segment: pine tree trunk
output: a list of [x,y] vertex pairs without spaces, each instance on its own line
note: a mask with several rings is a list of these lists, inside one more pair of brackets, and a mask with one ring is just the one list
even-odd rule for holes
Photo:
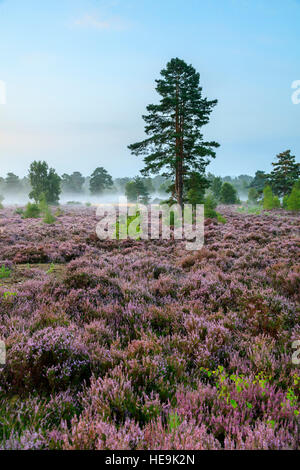
[[177,82],[176,91],[176,117],[175,121],[176,141],[176,170],[175,183],[175,187],[177,202],[182,208],[183,205],[183,165],[182,144],[182,140],[179,136],[181,129],[180,123],[179,102],[179,88]]

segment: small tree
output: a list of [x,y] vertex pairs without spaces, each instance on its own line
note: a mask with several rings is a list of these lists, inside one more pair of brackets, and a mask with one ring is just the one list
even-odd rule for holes
[[270,184],[272,189],[276,195],[280,197],[290,193],[292,189],[293,185],[300,176],[300,164],[295,162],[295,156],[292,156],[290,150],[288,150],[277,155],[278,162],[272,163],[274,170],[269,174]]
[[85,179],[80,172],[76,171],[71,174],[72,175],[64,174],[62,176],[62,188],[65,192],[74,193],[81,193],[85,182]]
[[205,199],[204,202],[204,214],[205,218],[216,218],[218,214],[217,213],[215,210],[217,206],[217,201],[212,194],[208,194]]
[[253,187],[251,187],[248,192],[248,202],[251,204],[257,204],[258,202],[259,194],[257,190]]
[[192,205],[201,204],[204,202],[205,191],[209,186],[209,182],[207,178],[203,175],[197,172],[191,172],[190,176],[186,183],[187,193],[186,198],[189,204],[194,204]]
[[287,199],[286,206],[287,209],[291,211],[299,211],[300,209],[300,180],[298,180],[294,185],[292,189],[291,193]]
[[48,205],[47,207],[44,214],[43,222],[49,224],[53,224],[56,220],[55,216],[52,214],[51,210]]
[[99,167],[95,169],[90,178],[89,186],[91,194],[99,194],[103,193],[104,190],[109,189],[113,186],[113,182],[112,178],[106,170],[102,167]]
[[236,204],[238,201],[236,189],[233,186],[233,185],[227,182],[224,182],[221,189],[220,199],[222,203],[227,204]]
[[36,203],[39,203],[44,196],[46,198],[46,202],[50,204],[57,204],[59,200],[59,196],[61,192],[60,184],[62,183],[60,178],[53,168],[49,169],[48,164],[44,161],[34,161],[30,166],[29,174],[29,178],[32,189],[29,195],[30,198],[35,200]]
[[28,202],[28,203],[23,214],[23,218],[39,218],[40,216],[40,210],[38,204]]
[[19,191],[22,189],[22,185],[20,180],[18,176],[11,172],[9,172],[8,174],[7,172],[7,177],[5,179],[5,187],[6,191],[10,192],[14,192]]
[[210,188],[215,198],[218,200],[220,199],[223,182],[221,177],[213,177],[212,182],[211,180]]
[[130,202],[136,202],[138,201],[147,204],[149,201],[149,194],[142,178],[138,176],[131,181],[126,184],[125,189],[125,193],[127,197]]
[[[278,203],[279,199],[274,198],[274,196],[271,187],[268,185],[264,188],[263,193],[263,208],[266,210],[271,210],[278,206]],[[280,207],[280,203],[279,201],[279,205]]]

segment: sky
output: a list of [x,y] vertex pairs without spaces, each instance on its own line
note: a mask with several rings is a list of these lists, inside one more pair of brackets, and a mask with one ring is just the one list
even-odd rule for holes
[[30,163],[35,159],[45,160],[61,174],[65,172],[80,171],[87,177],[97,166],[104,166],[113,177],[135,176],[143,166],[142,158],[130,155],[127,145],[145,138],[142,116],[148,103],[158,103],[159,97],[155,90],[155,82],[161,70],[171,58],[178,57],[193,65],[199,73],[204,96],[218,100],[209,124],[203,128],[204,137],[221,143],[216,158],[208,167],[208,171],[220,176],[246,174],[254,175],[257,169],[269,171],[277,153],[290,149],[299,162],[300,148],[299,130],[300,118],[300,104],[292,103],[292,83],[300,79],[300,0],[35,0],[0,0],[0,177],[11,171],[21,176],[27,174]]

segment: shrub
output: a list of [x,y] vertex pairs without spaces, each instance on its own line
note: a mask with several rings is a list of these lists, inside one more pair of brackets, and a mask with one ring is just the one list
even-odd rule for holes
[[299,211],[300,209],[300,180],[296,183],[295,183],[289,196],[286,201],[286,208],[291,211]]
[[205,218],[215,218],[217,217],[217,213],[215,210],[215,209],[217,206],[217,202],[213,195],[209,195],[211,194],[207,195],[204,201],[204,214]]
[[24,218],[39,218],[40,216],[40,209],[38,205],[37,204],[28,202],[28,203],[24,212],[23,217]]
[[18,208],[15,210],[15,214],[19,215],[23,215],[24,213],[24,209],[22,208]]
[[266,210],[271,210],[275,208],[280,207],[280,202],[277,196],[275,198],[274,196],[271,188],[269,185],[265,187],[263,191],[263,208]]
[[254,188],[250,188],[248,194],[248,202],[251,204],[257,204],[259,196],[259,195],[258,191]]
[[1,278],[6,278],[10,277],[11,273],[11,270],[8,268],[3,264],[0,269],[0,278],[3,279]]
[[220,199],[222,203],[227,204],[234,204],[238,203],[237,191],[236,190],[230,183],[226,182],[224,183],[223,184],[221,190],[221,195]]
[[45,215],[43,221],[45,223],[49,224],[53,224],[56,220],[56,219],[52,213],[49,207],[47,207],[47,209],[45,211]]
[[76,334],[76,332],[64,327],[48,327],[37,331],[29,338],[24,338],[20,341],[18,341],[8,350],[7,357],[7,363],[5,371],[6,381],[9,389],[25,390],[54,391],[65,390],[71,387],[78,387],[82,386],[84,379],[88,378],[90,374],[89,359],[86,351]]

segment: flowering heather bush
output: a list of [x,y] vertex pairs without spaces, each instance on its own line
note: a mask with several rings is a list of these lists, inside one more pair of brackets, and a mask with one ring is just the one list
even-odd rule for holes
[[94,208],[64,207],[55,224],[46,226],[40,219],[24,219],[12,209],[1,210],[0,233],[1,264],[10,270],[10,276],[0,281],[0,338],[6,342],[7,364],[0,372],[0,449],[299,449],[300,415],[300,366],[292,363],[292,342],[300,339],[300,255],[299,217],[281,210],[265,214],[241,214],[225,206],[218,209],[226,219],[226,224],[208,219],[205,223],[205,245],[200,251],[188,252],[181,241],[99,240],[95,233],[97,221]]

